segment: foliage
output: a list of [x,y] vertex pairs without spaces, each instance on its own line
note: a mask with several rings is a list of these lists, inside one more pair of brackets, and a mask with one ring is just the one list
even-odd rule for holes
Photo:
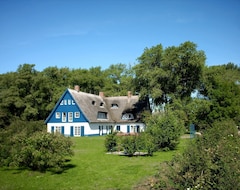
[[73,151],[74,149],[74,154],[70,161],[66,162],[63,172],[59,175],[55,175],[50,171],[42,172],[25,169],[0,167],[0,190],[13,189],[23,190],[42,189],[52,190],[81,189],[93,190],[94,189],[104,190],[109,189],[130,189],[148,176],[153,175],[161,162],[171,160],[174,155],[182,151],[189,139],[181,139],[181,142],[177,150],[168,152],[156,152],[153,157],[124,157],[111,154],[105,154],[104,149],[105,136],[93,137],[71,138],[74,144]]
[[41,72],[37,71],[34,64],[24,64],[19,66],[16,72],[12,72],[0,75],[0,128],[4,128],[11,124],[15,120],[34,121],[46,119],[48,115],[54,107],[60,96],[66,88],[72,88],[76,85],[79,85],[82,91],[90,93],[97,94],[102,90],[106,96],[121,95],[126,95],[129,90],[134,91],[133,81],[133,74],[131,66],[128,67],[124,64],[120,64],[112,65],[104,71],[99,67],[92,67],[89,69],[76,69],[70,70],[68,67],[64,68],[50,67],[46,68]]
[[59,172],[61,168],[63,168],[66,157],[71,156],[73,152],[72,152],[71,148],[72,144],[69,139],[61,135],[56,135],[48,133],[44,130],[43,126],[43,122],[32,122],[16,121],[7,128],[0,131],[0,160],[1,166],[11,166],[24,167],[29,168],[35,170],[44,171],[50,168],[57,169]]
[[159,188],[174,189],[188,189],[186,188],[195,189],[232,189],[233,187],[237,189],[240,187],[240,165],[239,161],[240,157],[240,139],[237,133],[237,129],[233,121],[225,120],[227,121],[214,123],[212,128],[206,130],[202,137],[197,138],[194,142],[189,145],[182,155],[178,155],[170,162],[166,165],[163,166],[158,175],[158,182],[154,185]]
[[134,154],[138,149],[137,145],[138,137],[136,135],[132,135],[130,136],[122,136],[121,139],[121,144],[124,150],[124,153],[129,156],[133,156]]
[[177,118],[173,113],[169,111],[169,112],[161,114],[156,114],[151,116],[146,122],[147,127],[147,131],[146,132],[154,139],[154,143],[157,147],[157,149],[170,150],[174,150],[179,142],[180,136],[183,132],[183,125],[182,121]]
[[202,72],[205,62],[205,55],[203,51],[197,51],[197,45],[191,42],[186,42],[177,47],[174,46],[163,49],[162,44],[158,45],[151,48],[146,48],[143,53],[138,59],[139,63],[134,68],[136,75],[136,83],[137,91],[143,96],[149,96],[153,99],[155,104],[168,103],[171,99],[176,98],[183,99],[190,96],[192,91],[197,87],[202,76]]
[[107,151],[109,152],[116,151],[117,147],[117,132],[113,132],[113,133],[107,135],[104,143],[106,150]]

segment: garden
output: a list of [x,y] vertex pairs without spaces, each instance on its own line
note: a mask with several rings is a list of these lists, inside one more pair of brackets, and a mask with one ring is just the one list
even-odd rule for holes
[[60,173],[49,171],[42,172],[30,170],[25,168],[14,168],[4,167],[0,168],[0,189],[5,190],[22,189],[26,190],[31,189],[74,189],[132,189],[139,183],[145,180],[150,176],[156,174],[159,169],[160,163],[171,160],[176,153],[182,153],[189,139],[181,139],[179,144],[176,150],[164,152],[155,152],[153,156],[144,156],[124,157],[117,155],[111,155],[107,154],[104,145],[106,137],[85,137],[83,138],[71,138],[73,144],[74,156],[69,159],[65,164],[64,170]]

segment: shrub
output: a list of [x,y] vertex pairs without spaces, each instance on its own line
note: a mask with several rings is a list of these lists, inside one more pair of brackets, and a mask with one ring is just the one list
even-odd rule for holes
[[107,151],[112,151],[110,152],[115,151],[116,151],[117,147],[117,132],[114,132],[106,136],[105,143],[106,152]]
[[182,122],[178,120],[176,116],[174,114],[170,113],[165,113],[167,114],[158,115],[154,115],[147,120],[146,123],[147,127],[147,131],[146,132],[150,135],[151,135],[154,140],[154,142],[158,149],[168,150],[172,150],[176,148],[177,144],[179,144],[179,140],[184,128]]
[[29,138],[24,140],[24,145],[20,150],[15,156],[17,158],[16,161],[16,165],[22,167],[26,167],[30,168],[34,170],[44,171],[50,168],[55,168],[53,169],[61,170],[61,168],[63,168],[66,158],[66,157],[71,156],[73,155],[73,151],[71,149],[72,143],[69,138],[63,136],[59,134],[52,134],[45,132],[37,132],[34,134]]
[[234,122],[228,121],[224,121],[213,124],[213,127],[205,131],[202,137],[192,140],[192,142],[182,155],[177,156],[174,160],[170,162],[161,169],[158,175],[159,182],[155,186],[162,186],[159,189],[168,187],[170,189],[188,189],[186,188],[195,189],[239,189],[240,185],[240,162],[239,164],[240,156],[240,139],[237,133],[237,130]]
[[[22,124],[21,127],[15,126],[18,132],[14,134],[11,125],[10,127],[0,131],[0,160],[1,166],[10,166],[25,167],[34,170],[44,171],[51,168],[56,169],[56,171],[60,171],[64,167],[64,163],[66,158],[73,155],[73,151],[71,149],[72,143],[70,139],[59,134],[51,134],[44,131],[34,129],[30,124],[29,131],[28,130],[28,124],[24,128]],[[30,133],[31,130],[36,132]]]
[[131,136],[122,136],[121,139],[121,144],[124,149],[124,153],[128,155],[129,156],[133,156],[136,151],[138,150],[137,145],[137,136],[133,135]]

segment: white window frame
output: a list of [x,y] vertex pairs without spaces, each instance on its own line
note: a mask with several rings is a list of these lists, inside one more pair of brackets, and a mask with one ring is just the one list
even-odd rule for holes
[[80,118],[80,112],[74,112],[74,117],[76,118]]
[[75,126],[74,129],[74,136],[81,136],[81,126]]
[[71,105],[71,99],[68,99],[68,105]]
[[62,122],[66,122],[67,118],[67,113],[66,112],[62,112]]
[[61,133],[61,126],[56,126],[55,129],[56,134],[57,133]]
[[56,112],[55,114],[55,118],[58,119],[62,118],[61,117],[61,113],[60,112]]
[[68,122],[73,122],[73,112],[68,112]]
[[72,101],[72,105],[75,105],[75,103],[73,99]]

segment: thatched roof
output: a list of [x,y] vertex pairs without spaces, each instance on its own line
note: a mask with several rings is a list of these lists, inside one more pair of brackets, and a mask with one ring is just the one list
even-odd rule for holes
[[[140,101],[138,96],[129,95],[127,96],[105,97],[101,95],[96,95],[79,91],[68,89],[68,90],[74,99],[76,103],[90,122],[129,122],[129,120],[125,120],[121,119],[123,114],[125,113],[129,113],[133,114],[134,118],[130,120],[133,122],[139,121],[140,117],[140,113],[144,110],[149,108],[147,101]],[[107,119],[99,119],[97,118],[98,114],[98,112],[102,112],[107,113]]]

